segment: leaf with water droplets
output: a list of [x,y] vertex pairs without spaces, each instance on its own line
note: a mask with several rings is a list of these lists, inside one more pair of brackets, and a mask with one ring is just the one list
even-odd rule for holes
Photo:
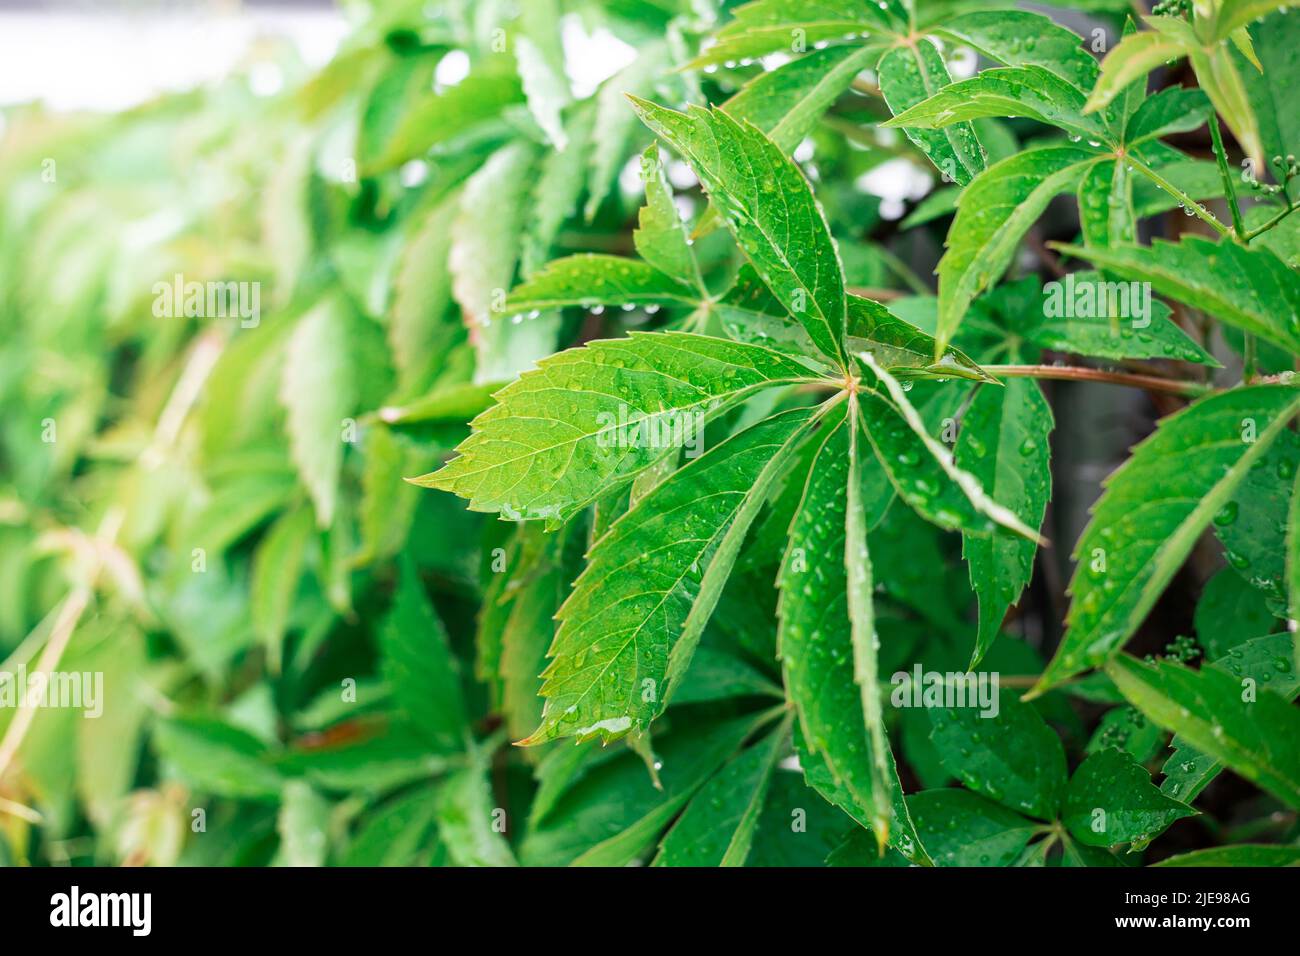
[[1158,867],[1246,867],[1250,868],[1300,866],[1300,847],[1252,844],[1239,844],[1230,846],[1214,847],[1176,855],[1152,864]]
[[532,745],[559,737],[615,739],[631,732],[643,733],[663,709],[683,673],[732,568],[742,540],[770,488],[815,420],[813,409],[796,409],[770,417],[691,461],[660,484],[592,546],[587,565],[556,617],[559,623],[541,693],[547,698],[541,724],[523,744]]
[[945,253],[939,264],[939,315],[936,333],[936,348],[947,347],[974,297],[995,283],[1010,264],[1021,239],[1056,195],[1077,188],[1095,154],[1076,147],[1055,146],[1025,151],[989,167],[964,189],[958,201],[958,212],[948,232]]
[[1300,409],[1300,391],[1290,387],[1266,385],[1235,389],[1209,397],[1162,421],[1156,433],[1137,446],[1128,461],[1105,481],[1105,490],[1076,546],[1067,632],[1033,693],[1040,693],[1084,669],[1099,665],[1116,653],[1149,612],[1198,539],[1257,461]]
[[846,309],[843,269],[824,214],[801,170],[764,133],[750,123],[738,123],[723,111],[693,107],[685,115],[634,97],[630,98],[643,121],[689,163],[740,246],[774,296],[801,323],[817,347],[827,356],[842,359]]
[[[885,839],[911,859],[922,852],[907,812],[880,715],[875,715],[875,731],[868,726],[867,693],[861,682],[865,670],[858,659],[875,648],[863,646],[869,615],[860,605],[871,596],[863,590],[861,569],[851,583],[847,561],[850,540],[864,550],[862,528],[849,535],[849,521],[861,522],[861,508],[850,508],[849,487],[853,472],[849,422],[837,426],[826,439],[812,466],[803,498],[791,528],[788,548],[781,568],[778,642],[787,691],[798,715],[805,746],[816,762],[801,760],[811,785],[876,831],[877,839]],[[821,763],[831,784],[823,790],[811,769]],[[858,607],[852,612],[848,595],[852,582]]]
[[[993,499],[1008,508],[1029,528],[1041,527],[1051,489],[1049,436],[1054,424],[1052,412],[1037,383],[1027,379],[1010,379],[1003,388],[980,386],[963,419],[956,447],[956,464],[974,476]],[[998,634],[1009,607],[1017,602],[1032,573],[1036,542],[1001,530],[990,536],[963,535],[963,553],[968,563],[971,583],[978,597],[978,631],[971,666],[976,667]]]
[[1088,260],[1125,280],[1150,283],[1155,290],[1291,352],[1300,352],[1300,278],[1271,250],[1257,246],[1246,247],[1229,240],[1217,243],[1205,237],[1188,235],[1177,243],[1156,239],[1150,246],[1118,245],[1109,248],[1057,245],[1062,252]]
[[580,306],[588,309],[609,306],[663,306],[696,307],[702,294],[646,262],[608,255],[583,253],[552,261],[534,275],[511,291],[504,308],[505,314],[524,316],[528,313],[570,306]]
[[1055,820],[1067,781],[1065,752],[1058,737],[1032,706],[1022,703],[1009,691],[1002,691],[996,701],[991,702],[992,713],[980,707],[974,675],[957,675],[953,680],[966,682],[960,686],[948,685],[951,690],[965,695],[964,707],[928,707],[931,737],[944,767],[970,789],[1017,812],[1048,821]]
[[1175,821],[1196,814],[1190,807],[1161,793],[1152,783],[1150,776],[1126,751],[1108,747],[1089,757],[1077,768],[1068,785],[1061,819],[1075,839],[1088,846],[1108,847],[1131,842],[1156,827],[1165,828]]
[[936,866],[988,867],[1009,865],[1021,854],[1039,825],[1000,805],[968,791],[957,789],[924,790],[909,797],[907,803],[921,838],[929,849]]
[[1300,808],[1300,712],[1282,695],[1244,675],[1240,677],[1216,665],[1196,671],[1164,660],[1147,664],[1123,654],[1109,663],[1105,670],[1128,700],[1157,724],[1176,733],[1191,746],[1217,760],[1293,808]]
[[642,156],[641,173],[645,184],[646,202],[639,214],[638,227],[633,233],[633,241],[642,259],[663,273],[682,283],[698,288],[703,296],[707,294],[691,248],[685,225],[673,200],[672,192],[665,178],[659,158],[659,146],[653,143]]
[[843,42],[846,36],[890,33],[906,27],[906,19],[896,11],[882,10],[873,3],[864,3],[859,0],[755,0],[733,9],[734,19],[715,34],[715,42],[686,66],[693,69],[706,68],[756,58],[772,53],[802,53],[815,45],[832,41]]
[[450,491],[469,500],[471,510],[501,512],[504,517],[564,521],[603,494],[631,479],[669,452],[702,440],[701,425],[757,390],[813,379],[808,369],[791,358],[761,347],[680,332],[634,333],[626,339],[598,341],[554,355],[496,394],[497,404],[473,420],[473,434],[458,447],[459,455],[441,470],[414,480],[420,485]]

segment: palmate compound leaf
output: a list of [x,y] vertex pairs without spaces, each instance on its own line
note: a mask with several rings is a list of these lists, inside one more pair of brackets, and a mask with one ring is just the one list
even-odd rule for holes
[[[1009,379],[1003,388],[980,386],[963,418],[955,455],[957,465],[971,473],[994,500],[1013,511],[1027,527],[1038,528],[1042,524],[1051,488],[1049,436],[1054,424],[1052,412],[1037,383],[1027,379]],[[978,599],[978,633],[970,667],[976,667],[993,642],[1011,605],[1017,602],[1032,573],[1035,542],[1001,530],[991,536],[963,535],[963,552],[969,565],[970,579]]]
[[876,637],[872,617],[869,560],[866,555],[864,514],[853,488],[859,453],[851,431],[857,424],[851,419],[836,426],[827,437],[812,466],[802,501],[791,527],[789,543],[780,574],[778,646],[788,695],[798,716],[804,744],[830,774],[830,787],[823,787],[806,762],[810,783],[856,818],[870,824],[881,847],[887,841],[910,858],[925,858],[910,820],[884,728],[879,681],[875,677]]
[[[688,333],[634,333],[626,339],[598,341],[554,355],[496,394],[498,404],[473,420],[474,433],[458,447],[460,455],[439,471],[414,480],[417,484],[450,491],[469,500],[472,511],[500,511],[504,517],[563,522],[614,486],[629,480],[685,441],[698,440],[703,422],[761,388],[810,381],[815,377],[807,367],[789,357],[760,347]],[[677,444],[663,441],[664,435],[677,436]]]
[[1054,146],[1022,152],[991,166],[964,189],[958,201],[958,211],[946,239],[946,251],[939,265],[939,313],[936,335],[937,355],[949,344],[973,298],[993,284],[1009,266],[1020,241],[1055,196],[1077,188],[1097,154],[1078,147]]
[[1163,421],[1154,434],[1136,447],[1130,459],[1110,477],[1074,552],[1078,563],[1072,581],[1067,633],[1032,693],[1037,695],[1086,668],[1098,666],[1116,653],[1145,617],[1211,520],[1219,513],[1257,459],[1263,455],[1300,408],[1300,390],[1286,386],[1264,385],[1236,389],[1207,397]]
[[1164,660],[1149,665],[1122,654],[1107,664],[1106,672],[1128,700],[1154,722],[1178,735],[1181,739],[1272,794],[1292,809],[1300,809],[1300,712],[1286,697],[1263,685],[1212,665],[1196,671]]
[[586,567],[556,617],[560,621],[541,693],[547,698],[541,724],[521,745],[530,745],[561,737],[616,739],[631,732],[641,734],[662,711],[683,673],[732,568],[744,536],[772,486],[816,420],[818,409],[802,408],[773,415],[686,464],[648,494],[592,547]]
[[686,115],[631,96],[632,103],[643,121],[690,165],[741,248],[771,292],[802,325],[823,355],[842,360],[846,309],[843,269],[825,216],[800,168],[755,125],[738,123],[722,110],[691,107]]
[[1207,238],[1189,235],[1176,243],[1156,239],[1150,246],[1118,245],[1110,248],[1057,246],[1063,252],[1089,260],[1114,275],[1135,282],[1149,282],[1155,291],[1212,315],[1226,323],[1293,353],[1300,352],[1300,277],[1269,249],[1257,246],[1246,247],[1231,241],[1215,242]]

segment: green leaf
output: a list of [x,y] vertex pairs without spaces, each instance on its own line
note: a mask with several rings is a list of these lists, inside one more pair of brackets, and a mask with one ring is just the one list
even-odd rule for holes
[[[1051,410],[1036,382],[1026,379],[1009,379],[1004,387],[979,387],[963,419],[956,448],[955,463],[970,473],[993,499],[1011,510],[1029,528],[1041,528],[1050,494],[1051,480],[1049,436],[1054,424]],[[1002,531],[991,536],[963,535],[963,553],[969,565],[970,579],[979,601],[978,633],[970,667],[976,667],[994,641],[1010,606],[1016,603],[1032,575],[1035,542]]]
[[[852,582],[847,562],[851,540],[861,543],[861,508],[850,508],[849,489],[853,476],[850,422],[837,426],[826,439],[812,467],[802,502],[791,527],[789,544],[779,577],[780,591],[778,644],[787,692],[795,708],[809,753],[823,761],[835,788],[842,788],[851,802],[847,807],[831,793],[823,794],[871,825],[881,846],[887,840],[911,859],[924,853],[910,821],[879,713],[869,725],[867,707],[878,708],[861,682],[867,670],[859,660],[865,639],[862,607],[851,613],[849,597],[850,584],[859,603],[865,594],[860,570]],[[858,526],[850,539],[849,521]],[[808,773],[810,764],[801,756],[801,763]]]
[[1099,72],[1097,63],[1084,47],[1084,38],[1039,13],[1014,10],[992,10],[966,13],[940,21],[933,30],[936,35],[970,47],[990,59],[1007,66],[1038,66],[1053,73],[1084,93],[1092,90]]
[[667,51],[663,42],[651,42],[642,46],[637,59],[603,84],[596,97],[596,113],[591,152],[588,197],[585,214],[588,221],[593,219],[611,190],[628,155],[629,149],[639,130],[634,113],[628,109],[626,96],[631,93],[640,96],[652,95],[657,81],[667,66]]
[[1204,124],[1212,108],[1204,93],[1194,88],[1170,87],[1159,92],[1145,101],[1127,121],[1124,138],[1127,146],[1132,147],[1156,138],[1195,130]]
[[769,139],[785,153],[790,154],[814,128],[824,113],[850,85],[856,76],[871,65],[879,53],[872,47],[837,46],[811,50],[777,69],[765,72],[751,79],[721,107],[738,122],[748,121],[766,133]]
[[280,844],[273,865],[292,867],[319,867],[325,864],[328,851],[327,832],[332,805],[303,781],[290,781],[285,785],[277,823],[277,831],[280,837]]
[[529,109],[537,123],[556,149],[564,150],[568,142],[562,119],[562,112],[571,99],[560,38],[560,6],[558,0],[530,0],[520,10],[520,34],[515,38],[514,50],[518,72]]
[[947,348],[973,298],[995,282],[1010,264],[1021,239],[1054,196],[1077,188],[1086,173],[1086,163],[1096,155],[1078,148],[1060,146],[1026,151],[993,165],[963,190],[958,202],[958,213],[948,233],[945,253],[939,264],[939,319],[936,334],[937,349]]
[[499,116],[505,108],[524,101],[524,93],[518,77],[511,71],[493,69],[471,74],[458,84],[415,105],[397,126],[383,155],[368,172],[382,172],[421,156],[436,145],[450,142],[478,126]]
[[[1231,569],[1252,587],[1263,593],[1270,608],[1282,617],[1287,604],[1286,581],[1286,532],[1296,474],[1300,467],[1300,441],[1293,432],[1285,431],[1256,463],[1232,497],[1215,517],[1214,530],[1224,548],[1224,555]],[[1264,627],[1247,636],[1265,633],[1272,628]]]
[[1107,665],[1107,672],[1128,700],[1157,724],[1180,735],[1188,744],[1217,760],[1293,808],[1300,807],[1300,714],[1284,697],[1263,686],[1256,689],[1238,677],[1212,666],[1195,671],[1167,662],[1146,664],[1122,655]]
[[1212,576],[1203,589],[1194,611],[1194,624],[1199,641],[1209,659],[1218,659],[1242,642],[1274,630],[1277,623],[1275,614],[1270,610],[1263,594],[1231,568],[1223,568]]
[[579,254],[553,261],[512,291],[504,306],[506,314],[517,314],[577,305],[588,309],[606,306],[655,306],[662,305],[697,306],[701,293],[666,274],[647,262],[600,254]]
[[[913,113],[913,109],[950,85],[952,80],[942,56],[930,38],[922,37],[913,45],[897,46],[889,50],[881,60],[877,68],[881,93],[894,116]],[[985,153],[973,127],[968,121],[945,125],[941,130],[906,124],[903,132],[920,148],[943,175],[944,181],[964,185],[985,169]]]
[[1074,551],[1078,564],[1072,580],[1067,633],[1033,692],[1038,694],[1086,668],[1100,664],[1116,653],[1145,617],[1214,516],[1222,509],[1256,460],[1263,455],[1300,407],[1300,392],[1283,386],[1254,386],[1213,395],[1162,421],[1156,433],[1137,446],[1129,460],[1106,481],[1106,489]]
[[443,780],[437,790],[435,816],[440,836],[453,865],[467,867],[504,867],[517,865],[505,836],[496,826],[499,820],[505,820],[508,828],[511,824],[504,816],[504,809],[495,806],[488,778],[486,757],[479,754],[471,766],[454,771]]
[[908,798],[908,807],[916,821],[917,831],[929,850],[936,865],[968,867],[1007,866],[1018,857],[1038,829],[1036,824],[1005,808],[969,791],[953,789],[925,790]]
[[[1254,108],[1267,161],[1272,157],[1300,154],[1300,121],[1291,98],[1300,83],[1300,22],[1293,14],[1281,13],[1269,17],[1264,24],[1251,25],[1249,34],[1263,68],[1262,72],[1251,66],[1241,66],[1240,73],[1250,102]],[[1286,192],[1294,200],[1300,196],[1300,177],[1290,179]],[[1267,172],[1278,182],[1278,170],[1271,165]],[[1256,176],[1264,179],[1264,171],[1257,169]]]
[[663,273],[685,284],[691,284],[706,294],[701,277],[692,252],[686,228],[674,203],[671,190],[665,178],[659,158],[659,147],[654,143],[642,156],[641,171],[646,191],[646,203],[640,211],[637,228],[633,233],[633,241],[639,255],[649,264]]
[[433,835],[436,795],[429,787],[419,787],[368,812],[340,861],[342,865],[355,867],[410,866],[428,862],[428,851],[437,838]]
[[[1291,701],[1300,693],[1300,681],[1291,662],[1292,638],[1287,632],[1246,640],[1219,656],[1209,666],[1235,677],[1244,689],[1248,680],[1257,688],[1278,694]],[[1180,735],[1176,735],[1171,744],[1173,751],[1163,767],[1165,777],[1160,789],[1168,795],[1189,803],[1216,777],[1223,767],[1219,761],[1190,744]]]
[[686,667],[735,561],[742,539],[773,483],[814,419],[810,409],[797,409],[771,417],[737,435],[675,472],[621,519],[592,547],[587,565],[556,618],[560,621],[542,691],[547,700],[542,722],[524,744],[529,745],[564,736],[617,738],[631,731],[643,732],[662,710]]
[[688,64],[687,68],[696,69],[760,57],[775,52],[802,54],[822,42],[841,41],[848,35],[856,34],[865,36],[897,30],[907,25],[873,5],[850,0],[755,0],[732,10],[734,19],[716,34],[714,43]]
[[566,148],[552,150],[544,157],[532,193],[532,207],[521,257],[521,268],[525,276],[530,276],[546,262],[563,225],[578,212],[580,199],[587,184],[586,158],[593,148],[592,137],[595,114],[591,105],[583,104],[570,110],[565,128]]
[[480,382],[510,378],[553,349],[557,320],[552,316],[534,316],[529,322],[511,322],[503,309],[506,290],[512,286],[521,251],[530,179],[537,153],[529,143],[516,141],[495,152],[466,184],[453,226],[449,260],[454,297],[459,302],[477,357],[476,380]]
[[286,513],[278,520],[259,543],[253,556],[250,586],[250,612],[253,624],[266,648],[274,671],[279,671],[283,638],[299,585],[307,549],[315,534],[311,511],[303,506]]
[[1150,776],[1126,751],[1108,747],[1088,757],[1075,772],[1066,791],[1062,821],[1078,841],[1088,846],[1105,847],[1131,842],[1154,828],[1167,828],[1173,821],[1196,814],[1190,807],[1161,793],[1151,782]]
[[1085,245],[1104,247],[1134,240],[1136,230],[1132,191],[1132,174],[1128,165],[1122,162],[1104,161],[1092,165],[1079,186],[1080,225]]
[[[928,708],[932,740],[946,769],[972,790],[1007,807],[1036,818],[1049,821],[1055,820],[1067,782],[1065,753],[1059,738],[1032,706],[1022,703],[1010,692],[1003,692],[991,716],[967,699],[968,706],[953,708]],[[973,696],[974,683],[968,685]]]
[[1300,865],[1300,847],[1242,844],[1238,845],[1208,848],[1169,857],[1153,865],[1160,867],[1279,867]]
[[449,257],[452,225],[457,212],[459,195],[454,194],[416,219],[399,261],[393,287],[392,305],[387,325],[388,340],[398,375],[398,393],[405,398],[420,393],[436,379],[450,350],[465,337],[464,327],[448,313],[452,302]]
[[859,402],[863,425],[877,455],[901,497],[923,517],[943,528],[989,535],[998,524],[1033,541],[1040,541],[1039,535],[1008,508],[992,499],[974,476],[955,464],[952,452],[930,434],[919,412],[910,402],[902,385],[878,365],[868,352],[858,354],[867,370],[884,386],[889,400],[872,392],[860,393]]
[[1084,114],[1085,97],[1079,89],[1054,73],[1039,66],[1031,65],[1020,67],[1003,67],[986,70],[973,77],[949,85],[882,124],[885,128],[914,126],[926,129],[942,129],[954,123],[985,117],[1026,117],[1064,130],[1072,136],[1100,143],[1111,138],[1099,122]]
[[724,112],[693,107],[685,115],[633,97],[632,102],[642,120],[689,163],[750,261],[778,300],[803,326],[819,349],[829,357],[842,358],[846,310],[843,270],[823,212],[801,170],[753,124],[739,124]]
[[415,480],[420,484],[453,492],[469,500],[472,511],[501,511],[505,517],[564,521],[608,491],[626,481],[684,443],[701,439],[699,425],[756,391],[766,387],[811,380],[811,372],[794,360],[760,347],[684,333],[634,333],[627,339],[598,341],[550,357],[497,394],[498,404],[473,420],[474,434],[459,447],[460,456],[436,473]]
[[[1049,282],[1043,289],[1041,306],[1027,315],[1019,315],[1013,329],[1039,347],[1100,358],[1121,359],[1174,359],[1216,367],[1220,364],[1172,320],[1170,307],[1133,286],[1108,281],[1102,274],[1089,271],[1068,274],[1063,280]],[[972,309],[978,309],[983,300],[977,300]],[[1108,164],[1099,164],[1094,170],[1101,169]]]
[[771,779],[777,764],[788,748],[788,724],[783,724],[780,729],[735,757],[703,786],[664,838],[654,862],[655,866],[743,866],[749,854]]
[[1215,38],[1222,39],[1228,37],[1233,31],[1263,18],[1274,11],[1281,10],[1285,11],[1291,4],[1291,0],[1221,0],[1215,21]]
[[290,449],[302,481],[312,498],[319,527],[328,528],[333,521],[344,450],[345,421],[355,410],[357,388],[349,324],[356,320],[341,298],[326,299],[300,319],[290,339],[284,365],[280,397],[287,411],[287,427]]
[[284,780],[269,762],[266,747],[249,733],[218,721],[200,718],[174,718],[161,721],[153,728],[152,741],[160,759],[177,771],[181,779],[200,792],[235,799],[275,801],[279,799]]
[[1186,236],[1178,244],[1156,239],[1151,246],[1122,245],[1106,249],[1059,245],[1060,251],[1092,261],[1109,272],[1131,281],[1150,282],[1155,290],[1291,352],[1300,351],[1300,280],[1273,251],[1260,247],[1244,247],[1232,241],[1217,243],[1204,237]]
[[1128,86],[1169,61],[1186,56],[1186,48],[1178,38],[1154,30],[1135,33],[1125,37],[1107,55],[1103,61],[1099,78],[1087,101],[1087,112],[1094,112],[1106,106]]
[[459,678],[459,668],[450,648],[446,630],[428,600],[413,563],[406,559],[401,564],[399,583],[393,605],[380,630],[380,646],[384,676],[396,700],[413,725],[431,745],[443,752],[455,752],[463,748],[469,729]]

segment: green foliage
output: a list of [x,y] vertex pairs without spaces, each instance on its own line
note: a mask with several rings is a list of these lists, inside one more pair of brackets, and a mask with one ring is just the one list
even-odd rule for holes
[[[0,701],[0,861],[219,865],[1096,866],[1294,865],[1300,792],[1299,532],[1300,293],[1294,96],[1300,16],[1281,3],[1211,0],[1125,24],[1128,3],[1073,4],[1112,29],[1109,54],[1042,13],[944,1],[530,2],[376,5],[321,72],[287,66],[284,92],[257,98],[241,78],[104,119],[14,107],[0,126],[0,465],[0,671],[46,668],[104,676],[103,718]],[[624,41],[631,58],[590,90],[570,81],[569,37],[603,29]],[[183,282],[259,290],[260,309],[212,314]],[[1199,86],[1177,86],[1157,68],[1186,56]],[[1224,772],[1239,786],[1204,797]],[[905,169],[902,194],[878,185]]]

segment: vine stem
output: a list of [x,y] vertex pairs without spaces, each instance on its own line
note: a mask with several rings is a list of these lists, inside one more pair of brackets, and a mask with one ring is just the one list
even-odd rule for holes
[[1178,199],[1185,209],[1190,209],[1194,214],[1212,227],[1222,236],[1231,236],[1233,232],[1216,218],[1212,213],[1158,173],[1130,155],[1128,161],[1137,170],[1166,192]]
[[989,365],[982,368],[991,374],[1007,377],[1024,377],[1042,379],[1102,382],[1191,397],[1206,395],[1214,390],[1211,386],[1198,382],[1168,379],[1157,376],[1107,371],[1083,367],[1043,365]]

